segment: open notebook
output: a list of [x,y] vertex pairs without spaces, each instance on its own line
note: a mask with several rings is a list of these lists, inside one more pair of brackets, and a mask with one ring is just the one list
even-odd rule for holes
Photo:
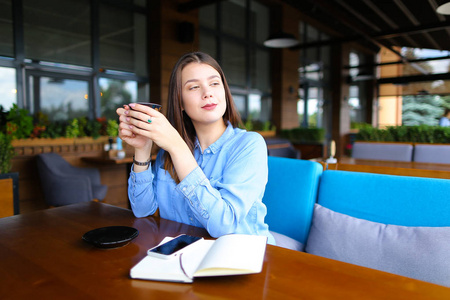
[[[201,240],[193,244],[186,247],[180,255],[170,259],[163,259],[150,256],[146,256],[130,270],[130,277],[136,279],[141,279],[163,281],[170,281],[192,283],[195,277],[221,276],[260,273],[262,269],[267,240],[267,237],[263,236],[236,234],[220,236],[217,240]],[[165,238],[162,243],[165,242],[171,238]]]

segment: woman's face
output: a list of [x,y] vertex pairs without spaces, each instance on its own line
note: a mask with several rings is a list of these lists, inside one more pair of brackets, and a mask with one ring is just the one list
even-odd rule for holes
[[192,121],[195,126],[200,125],[217,124],[224,123],[222,118],[226,109],[226,103],[224,86],[219,73],[214,68],[207,64],[199,63],[190,63],[184,67],[181,73],[182,95],[182,104],[183,108]]

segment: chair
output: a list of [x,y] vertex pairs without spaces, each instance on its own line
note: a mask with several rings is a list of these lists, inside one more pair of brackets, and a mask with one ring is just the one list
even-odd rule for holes
[[[301,243],[301,249],[306,241],[309,231],[320,178],[323,168],[321,164],[312,161],[268,156],[268,182],[266,186],[265,193],[262,201],[267,207],[267,214],[265,220],[268,225],[270,230],[287,236]],[[277,235],[275,238],[278,244]]]
[[450,145],[434,144],[416,144],[414,148],[414,162],[433,163],[437,163],[450,164]]
[[356,159],[380,160],[397,161],[412,161],[413,146],[412,144],[394,143],[373,143],[355,142],[353,146],[352,153],[352,157]]
[[99,200],[103,200],[106,195],[108,187],[100,183],[100,174],[97,168],[83,168],[75,167],[70,164],[62,157],[56,153],[45,153],[37,155],[37,165],[40,179],[46,201],[49,206],[61,206],[81,202],[87,202],[95,199]]
[[289,140],[285,139],[273,138],[267,138],[269,139],[265,139],[267,145],[268,151],[268,155],[271,156],[281,157],[292,158],[300,159],[301,157],[301,153],[298,149],[294,148],[292,144]]

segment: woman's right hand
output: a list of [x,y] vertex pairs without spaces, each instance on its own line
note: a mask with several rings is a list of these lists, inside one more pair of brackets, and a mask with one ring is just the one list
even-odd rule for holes
[[129,115],[130,109],[129,105],[124,105],[123,108],[119,108],[115,111],[119,116],[119,136],[124,142],[138,150],[142,150],[149,153],[153,144],[153,141],[147,137],[141,135],[137,135],[133,133],[130,129],[131,124]]

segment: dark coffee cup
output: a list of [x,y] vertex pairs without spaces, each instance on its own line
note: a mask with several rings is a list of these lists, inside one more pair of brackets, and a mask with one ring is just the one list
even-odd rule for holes
[[160,111],[162,107],[162,105],[154,103],[142,102],[136,102],[135,104],[145,105],[150,107],[158,111]]

